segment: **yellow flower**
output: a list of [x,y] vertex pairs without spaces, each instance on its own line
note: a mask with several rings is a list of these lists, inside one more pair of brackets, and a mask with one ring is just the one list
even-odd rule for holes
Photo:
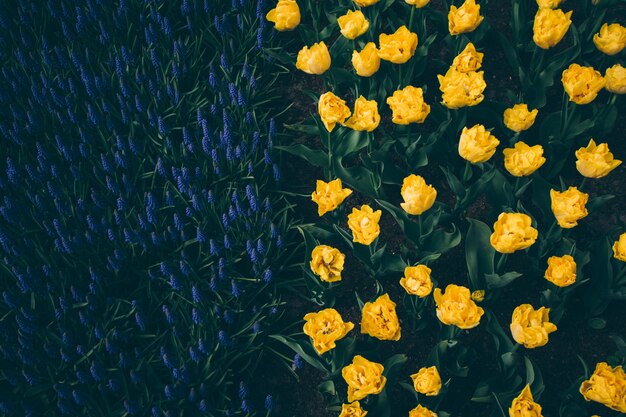
[[569,255],[565,255],[561,257],[553,256],[548,259],[548,267],[544,275],[547,280],[560,287],[565,287],[573,284],[576,280],[576,274],[577,266],[573,257]]
[[433,412],[425,407],[421,406],[423,405],[419,405],[413,409],[409,411],[409,417],[437,417],[437,413]]
[[569,189],[563,192],[559,192],[553,189],[550,190],[551,204],[551,208],[560,227],[565,228],[573,228],[578,224],[577,221],[587,216],[588,212],[586,208],[586,204],[588,201],[589,195],[578,190],[577,187],[569,187]]
[[424,7],[429,4],[430,0],[405,0],[405,1],[407,4],[415,6],[416,8],[420,8]]
[[327,282],[335,282],[341,280],[341,273],[344,267],[345,255],[341,253],[338,249],[325,245],[318,245],[313,250],[311,256],[310,267],[313,273],[319,276],[322,281]]
[[318,215],[321,216],[328,212],[335,210],[344,200],[347,197],[352,194],[352,190],[342,188],[342,184],[341,179],[336,179],[327,183],[321,180],[317,180],[316,185],[316,191],[312,193],[312,199],[318,206]]
[[327,47],[325,43],[323,41],[314,44],[311,48],[304,46],[299,52],[297,57],[296,68],[301,70],[306,73],[311,74],[318,75],[322,74],[330,68],[331,62],[331,58]]
[[501,253],[510,253],[527,248],[534,244],[538,236],[538,230],[532,227],[530,216],[523,213],[501,213],[494,225],[494,231],[490,238],[490,243],[495,250]]
[[504,111],[504,123],[511,131],[520,132],[529,129],[534,123],[539,110],[535,109],[529,111],[527,104],[517,104],[510,108],[509,108]]
[[359,401],[356,401],[349,404],[342,404],[342,408],[341,413],[338,417],[364,417],[367,415],[367,411],[363,410],[360,405]]
[[403,184],[401,190],[401,195],[404,200],[404,202],[400,204],[403,210],[412,215],[419,215],[432,207],[437,195],[436,189],[431,185],[426,184],[424,178],[418,175],[412,174],[403,179]]
[[354,0],[355,3],[360,7],[367,7],[375,4],[379,2],[381,0]]
[[351,117],[345,122],[345,126],[358,131],[366,131],[371,132],[377,128],[381,119],[378,110],[378,103],[374,100],[368,100],[361,96],[355,101],[354,110]]
[[415,374],[411,375],[413,382],[415,391],[428,396],[434,396],[438,395],[442,386],[442,382],[436,366],[432,366],[427,368],[422,368]]
[[599,362],[596,367],[590,379],[583,381],[579,389],[586,401],[595,401],[622,413],[626,413],[626,374],[621,366],[616,366],[614,369],[605,362]]
[[364,304],[362,312],[361,333],[367,334],[380,340],[391,340],[396,341],[400,339],[401,331],[399,321],[395,310],[396,304],[390,300],[388,293],[376,298],[375,302],[368,302]]
[[462,131],[458,147],[459,156],[473,163],[480,163],[485,162],[493,156],[500,141],[488,131],[487,131],[483,125],[478,124],[470,128],[464,127]]
[[513,338],[516,342],[523,345],[527,348],[534,348],[546,345],[548,342],[548,335],[558,329],[554,324],[549,322],[549,308],[542,307],[535,311],[530,304],[522,304],[515,308],[512,315],[512,320],[510,328]]
[[613,247],[612,247],[614,255],[614,258],[624,262],[626,262],[626,233],[622,233],[619,237],[617,241],[615,241]]
[[448,21],[449,33],[452,35],[458,35],[462,33],[471,32],[475,30],[484,18],[480,14],[480,5],[476,4],[475,0],[466,0],[460,8],[458,8],[453,5],[450,8],[448,16]]
[[569,96],[570,100],[578,104],[587,104],[594,100],[599,92],[605,85],[605,81],[600,72],[596,71],[593,67],[584,67],[574,63],[569,66],[562,74],[562,83],[565,90]]
[[605,89],[610,92],[616,94],[626,94],[626,68],[625,68],[619,64],[615,64],[615,65],[607,69],[605,73],[605,77],[606,84]]
[[376,45],[372,42],[368,42],[360,52],[353,51],[351,62],[357,74],[362,77],[370,77],[380,69],[380,59]]
[[352,363],[342,369],[342,376],[348,386],[348,401],[351,402],[356,400],[360,400],[371,394],[379,394],[385,386],[386,381],[386,377],[382,375],[384,369],[383,365],[370,361],[357,354],[353,359]]
[[400,283],[407,293],[417,296],[421,298],[425,297],[431,293],[433,285],[430,275],[431,273],[431,269],[424,265],[419,265],[415,266],[409,266],[404,269],[404,277],[401,278]]
[[534,401],[530,387],[528,383],[521,392],[518,397],[513,400],[511,405],[509,409],[509,417],[542,417],[542,408],[539,404]]
[[533,40],[537,46],[543,49],[548,49],[559,43],[563,38],[567,32],[571,23],[572,10],[566,13],[559,9],[540,8],[536,14],[534,19],[533,32]]
[[459,72],[463,73],[467,73],[472,71],[476,71],[481,68],[484,54],[476,51],[475,47],[470,41],[461,53],[454,58],[452,66],[454,68]]
[[296,1],[294,0],[279,0],[275,8],[269,11],[266,17],[267,20],[275,24],[275,29],[279,31],[285,31],[292,30],[299,25],[301,18],[300,10]]
[[313,346],[316,351],[320,355],[336,347],[336,341],[346,336],[348,332],[354,328],[354,324],[350,322],[344,322],[340,314],[334,309],[328,308],[315,313],[309,313],[304,316],[305,323],[303,327],[303,332],[312,339]]
[[454,325],[462,329],[470,329],[479,325],[481,316],[484,314],[484,310],[475,303],[471,298],[469,289],[465,287],[449,284],[442,295],[441,288],[436,288],[434,292],[434,299],[437,307],[436,314],[439,320],[446,325]]
[[401,90],[396,90],[391,97],[387,97],[386,101],[392,111],[392,122],[401,125],[407,125],[411,123],[423,123],[430,112],[430,106],[424,102],[423,93],[422,89],[411,86],[407,86]]
[[608,55],[615,55],[622,51],[626,46],[626,27],[622,26],[618,23],[608,24],[604,23],[599,33],[594,34],[593,41],[598,50]]
[[614,159],[613,154],[609,151],[608,144],[604,143],[597,145],[593,139],[591,139],[588,145],[577,150],[575,154],[577,159],[576,163],[576,167],[580,174],[588,178],[601,178],[605,176],[622,163],[621,160]]
[[368,30],[369,26],[369,21],[365,17],[363,13],[359,10],[355,11],[349,10],[347,14],[342,16],[337,19],[340,29],[341,34],[345,37],[352,40],[363,34]]
[[418,44],[418,39],[417,34],[409,31],[406,26],[403,25],[392,34],[379,34],[379,49],[378,54],[381,59],[397,64],[402,64],[407,62],[414,54]]
[[348,215],[348,225],[353,234],[353,242],[369,245],[377,238],[380,232],[379,221],[382,214],[381,210],[374,211],[369,205],[362,205],[360,209],[354,208],[352,209],[352,213]]
[[485,294],[485,290],[476,290],[471,293],[471,299],[477,302],[481,302],[484,300]]
[[345,101],[331,92],[328,92],[321,95],[318,102],[318,112],[324,125],[329,132],[333,130],[337,123],[343,124],[347,118],[350,117],[351,113]]
[[473,71],[463,73],[451,67],[444,76],[437,75],[440,85],[440,90],[443,94],[442,96],[443,104],[450,109],[457,109],[466,106],[473,106],[478,104],[483,101],[484,97],[483,92],[486,87],[486,83],[484,80],[484,75],[482,71],[477,72]]
[[530,146],[521,141],[514,144],[514,148],[507,148],[503,150],[505,168],[511,175],[519,177],[531,175],[545,163],[546,159],[543,155],[543,146],[539,145]]
[[553,9],[559,6],[564,0],[536,0],[537,3],[540,9],[543,8],[548,8]]

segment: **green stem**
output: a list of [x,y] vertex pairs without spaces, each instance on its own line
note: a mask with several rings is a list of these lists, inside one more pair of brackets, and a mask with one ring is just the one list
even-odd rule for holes
[[334,178],[333,159],[333,142],[331,138],[331,132],[327,131],[328,151],[328,162],[329,176],[330,176],[329,180],[332,180],[336,178]]
[[497,272],[501,271],[505,264],[508,257],[508,255],[506,254],[501,254],[496,267],[496,272]]
[[415,14],[416,7],[412,6],[411,5],[411,10],[408,27],[409,31],[412,31],[412,25],[414,17],[414,12]]
[[583,177],[583,178],[578,188],[581,191],[583,191],[586,184],[588,178],[587,177]]

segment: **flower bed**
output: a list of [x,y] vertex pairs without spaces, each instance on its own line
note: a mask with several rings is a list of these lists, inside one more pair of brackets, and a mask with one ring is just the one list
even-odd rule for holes
[[[295,78],[316,88],[299,93],[310,118],[299,114],[286,125],[289,142],[279,149],[309,163],[307,187],[301,176],[290,192],[300,196],[305,224],[299,226],[306,248],[303,269],[310,308],[300,312],[305,321],[303,332],[279,338],[317,371],[330,415],[353,416],[508,415],[542,415],[541,403],[547,415],[615,415],[623,411],[624,313],[625,264],[620,253],[624,232],[621,160],[626,150],[620,138],[623,84],[623,26],[613,24],[622,9],[614,2],[573,1],[569,3],[514,1],[512,5],[491,7],[486,2],[455,4],[402,1],[342,1],[327,7],[317,1],[280,1],[269,15],[284,47],[266,51],[301,75]],[[594,384],[601,393],[588,394],[588,381],[611,381]],[[579,339],[586,334],[594,340],[594,349]],[[555,362],[568,364],[567,372],[556,370]]]

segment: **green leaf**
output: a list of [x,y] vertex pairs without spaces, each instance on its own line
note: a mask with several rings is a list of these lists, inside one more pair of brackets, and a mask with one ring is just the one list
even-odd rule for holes
[[488,289],[501,288],[507,285],[516,279],[522,276],[522,274],[517,272],[508,272],[502,275],[495,274],[485,274],[485,278]]
[[274,148],[302,158],[312,165],[317,166],[328,169],[328,158],[327,154],[323,151],[319,150],[313,150],[302,144],[292,144],[294,145],[278,146],[274,146]]
[[495,271],[494,262],[495,254],[495,250],[490,243],[491,230],[486,224],[478,220],[468,218],[470,225],[466,236],[465,247],[466,260],[470,282],[473,290],[485,289],[487,283],[485,277],[488,275],[493,275]]
[[285,124],[284,127],[288,130],[306,134],[312,136],[319,136],[320,132],[317,124],[312,125],[304,123],[299,123],[297,124]]
[[290,338],[278,335],[269,335],[269,337],[274,339],[284,344],[289,347],[302,357],[302,359],[317,369],[323,372],[328,375],[330,372],[326,365],[322,362],[317,354],[309,342],[304,343],[298,342]]
[[333,156],[343,158],[351,154],[355,153],[368,146],[370,142],[368,134],[363,134],[363,132],[351,130],[349,132],[336,140],[336,142],[333,153]]

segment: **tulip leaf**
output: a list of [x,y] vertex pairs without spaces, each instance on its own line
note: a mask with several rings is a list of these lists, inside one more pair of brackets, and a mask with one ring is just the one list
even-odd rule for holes
[[501,288],[507,285],[516,279],[522,276],[522,274],[517,272],[508,272],[502,275],[495,274],[485,274],[485,278],[487,286],[487,288],[492,289],[497,288]]
[[325,373],[326,374],[330,374],[330,372],[326,365],[322,362],[310,343],[311,342],[298,342],[288,337],[277,335],[269,335],[269,337],[274,339],[284,344],[293,350],[299,355],[308,363],[317,369]]
[[408,356],[404,354],[396,354],[391,357],[385,361],[383,365],[384,367],[383,375],[389,379],[393,378],[402,367],[408,360]]
[[317,166],[328,169],[328,158],[325,152],[320,150],[313,150],[302,144],[292,144],[294,145],[279,146],[275,146],[274,148],[302,158],[312,165]]
[[495,250],[490,243],[491,230],[486,224],[478,220],[468,218],[470,225],[466,236],[465,247],[466,263],[467,263],[469,278],[472,285],[472,289],[485,289],[487,284],[486,275],[493,275],[495,271],[494,264]]
[[337,139],[333,152],[333,156],[340,158],[343,158],[349,155],[357,152],[367,147],[370,142],[369,136],[359,131],[349,130],[348,133]]

